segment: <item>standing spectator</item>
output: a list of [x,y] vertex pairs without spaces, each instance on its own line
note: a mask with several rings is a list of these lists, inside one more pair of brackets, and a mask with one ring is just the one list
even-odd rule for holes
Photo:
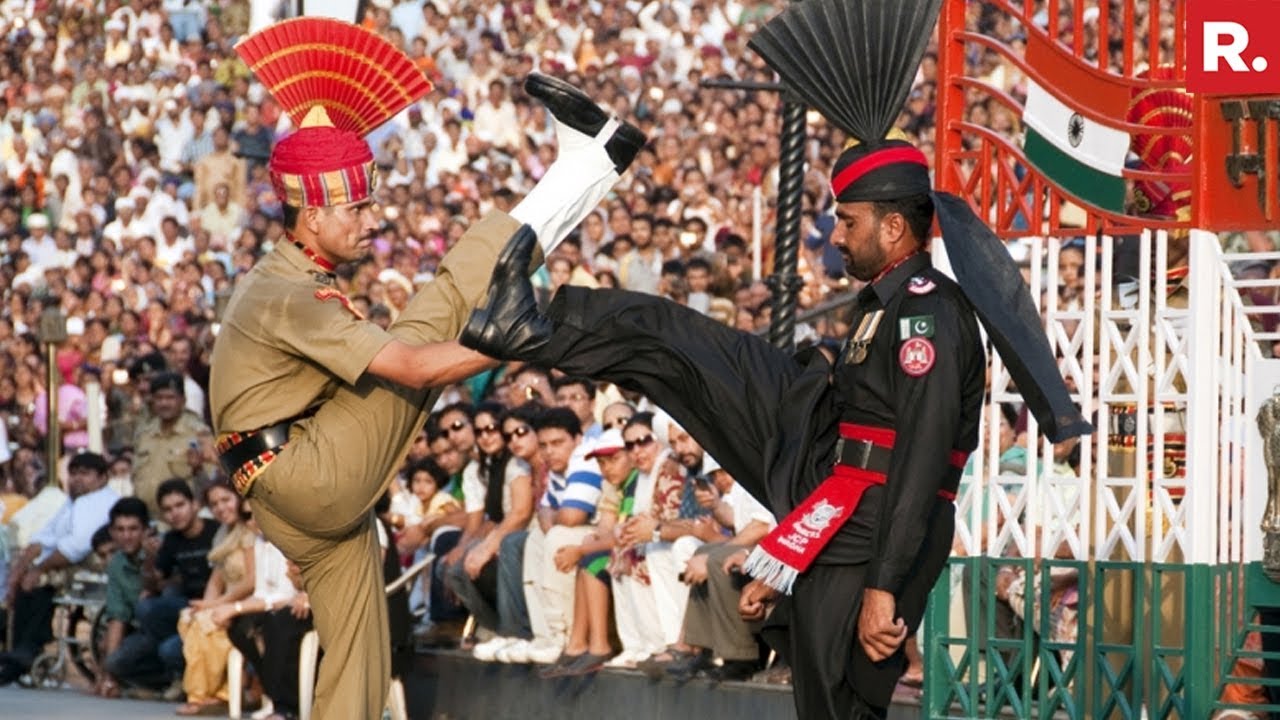
[[93,453],[83,453],[70,458],[68,488],[70,496],[53,516],[33,537],[12,563],[4,603],[13,615],[14,636],[10,639],[13,651],[0,655],[0,687],[10,683],[27,670],[44,645],[53,639],[51,624],[56,573],[80,563],[91,553],[93,533],[107,522],[111,508],[120,497],[106,486],[108,465],[103,457]]
[[203,471],[203,457],[200,450],[211,441],[211,432],[208,426],[194,414],[185,411],[185,390],[183,378],[174,372],[163,372],[150,377],[150,405],[153,416],[138,429],[134,438],[133,480],[137,496],[159,511],[155,496],[162,482],[172,478],[180,478],[190,483]]

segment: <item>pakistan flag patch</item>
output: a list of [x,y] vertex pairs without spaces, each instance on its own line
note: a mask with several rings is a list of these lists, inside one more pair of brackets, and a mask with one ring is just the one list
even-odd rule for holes
[[899,340],[905,340],[914,337],[919,337],[930,338],[934,336],[935,326],[934,316],[930,315],[904,317],[899,319]]

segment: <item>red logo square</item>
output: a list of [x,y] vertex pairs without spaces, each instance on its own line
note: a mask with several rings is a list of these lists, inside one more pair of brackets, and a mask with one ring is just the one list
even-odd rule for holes
[[1280,50],[1274,40],[1275,29],[1280,22],[1280,3],[1275,0],[1187,0],[1186,44],[1187,90],[1196,93],[1242,95],[1280,93]]

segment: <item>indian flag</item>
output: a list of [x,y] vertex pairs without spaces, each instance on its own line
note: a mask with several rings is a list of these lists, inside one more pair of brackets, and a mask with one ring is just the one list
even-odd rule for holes
[[1124,211],[1125,184],[1121,175],[1130,143],[1128,132],[1092,118],[1110,118],[1123,123],[1129,104],[1129,88],[1064,53],[1053,43],[1033,33],[1029,36],[1026,54],[1028,64],[1040,73],[1043,84],[1030,74],[1023,120],[1026,129],[1024,149],[1029,161],[1050,180],[1085,204],[1117,213]]

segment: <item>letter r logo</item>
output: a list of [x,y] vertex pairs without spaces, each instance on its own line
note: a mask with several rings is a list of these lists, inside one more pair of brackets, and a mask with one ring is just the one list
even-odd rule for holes
[[[1225,21],[1206,21],[1203,25],[1203,40],[1204,44],[1203,61],[1203,71],[1208,72],[1220,71],[1219,60],[1225,60],[1233,72],[1249,72],[1248,66],[1242,57],[1242,52],[1247,48],[1249,40],[1248,30],[1240,23]],[[1223,44],[1224,39],[1228,40],[1228,44]]]
[[1280,55],[1271,39],[1280,23],[1280,3],[1275,0],[1186,0],[1185,48],[1186,89],[1193,93],[1217,96],[1259,95],[1280,93]]

